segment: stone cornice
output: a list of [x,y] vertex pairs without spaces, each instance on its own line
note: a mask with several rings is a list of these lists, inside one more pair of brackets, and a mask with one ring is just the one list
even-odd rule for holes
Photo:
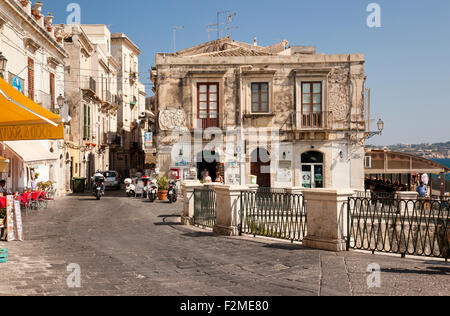
[[7,0],[3,2],[12,8],[23,20],[28,22],[28,26],[41,36],[41,38],[49,43],[57,52],[60,56],[61,60],[68,57],[67,53],[61,45],[53,38],[49,34],[47,30],[43,28],[30,16],[24,11],[22,7],[20,7],[18,2],[13,0]]

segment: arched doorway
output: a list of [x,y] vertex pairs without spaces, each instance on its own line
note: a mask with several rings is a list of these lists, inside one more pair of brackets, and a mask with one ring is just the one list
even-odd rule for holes
[[197,155],[197,176],[199,180],[203,180],[204,175],[206,170],[213,181],[215,181],[217,172],[221,173],[222,177],[224,177],[224,168],[223,164],[221,164],[220,160],[220,156],[217,152],[213,151],[203,151]]
[[301,156],[302,174],[302,187],[307,188],[324,188],[324,170],[323,166],[324,162],[324,156],[322,153],[315,151],[304,152]]
[[257,183],[260,188],[271,188],[271,175],[270,164],[271,166],[270,153],[266,149],[262,148],[258,148],[253,151],[251,157],[251,175],[257,176]]

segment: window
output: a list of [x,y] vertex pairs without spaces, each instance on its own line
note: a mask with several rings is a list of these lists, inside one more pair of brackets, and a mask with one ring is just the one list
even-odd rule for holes
[[317,128],[322,127],[323,120],[322,117],[322,82],[302,82],[302,119],[303,127]]
[[251,93],[252,109],[252,113],[268,113],[269,111],[269,84],[267,83],[252,83],[251,86]]
[[219,109],[219,83],[202,83],[198,85],[198,119],[202,121],[202,127],[205,128],[214,127],[218,127]]
[[91,114],[89,105],[84,104],[84,140],[90,140],[91,136],[91,123],[90,125],[91,119]]

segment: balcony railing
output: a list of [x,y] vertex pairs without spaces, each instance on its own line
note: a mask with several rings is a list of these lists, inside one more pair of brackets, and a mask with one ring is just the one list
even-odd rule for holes
[[50,94],[44,92],[39,90],[37,94],[37,98],[36,99],[37,103],[48,110],[52,111],[52,98]]
[[105,101],[110,104],[112,104],[113,99],[112,95],[110,91],[106,91],[106,97]]
[[330,128],[330,124],[331,112],[311,112],[307,113],[303,112],[296,112],[297,129],[325,129]]
[[95,79],[92,78],[94,77],[89,77],[89,80],[83,85],[83,89],[85,90],[89,90],[93,93],[95,94],[97,91],[97,85]]

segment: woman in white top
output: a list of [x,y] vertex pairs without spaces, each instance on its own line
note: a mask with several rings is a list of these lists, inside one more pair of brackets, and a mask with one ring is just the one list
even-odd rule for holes
[[212,179],[209,174],[209,172],[206,172],[204,180],[205,183],[212,183]]

